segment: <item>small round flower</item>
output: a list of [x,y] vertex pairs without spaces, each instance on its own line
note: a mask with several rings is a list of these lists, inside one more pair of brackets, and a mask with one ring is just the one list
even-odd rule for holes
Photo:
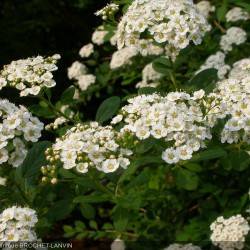
[[82,58],[88,58],[94,51],[94,45],[92,43],[88,43],[90,44],[85,45],[80,49],[79,54]]

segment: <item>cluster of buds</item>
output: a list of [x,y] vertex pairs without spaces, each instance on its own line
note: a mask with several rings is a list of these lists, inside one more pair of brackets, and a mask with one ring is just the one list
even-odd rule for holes
[[118,11],[119,10],[119,6],[117,4],[111,3],[107,5],[103,8],[95,13],[96,16],[101,16],[103,20],[107,20],[110,17],[114,15],[114,13]]
[[50,183],[54,185],[57,184],[58,180],[57,181],[56,166],[54,165],[50,165],[52,166],[43,166],[41,167],[41,171],[43,175],[42,179],[42,183]]

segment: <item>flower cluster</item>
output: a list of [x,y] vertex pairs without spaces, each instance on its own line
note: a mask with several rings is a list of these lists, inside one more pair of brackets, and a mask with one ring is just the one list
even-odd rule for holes
[[105,42],[105,38],[108,33],[108,31],[104,30],[104,27],[103,26],[99,26],[94,32],[92,35],[92,42],[97,45],[101,45]]
[[154,70],[153,65],[151,62],[150,64],[146,65],[143,70],[142,73],[142,81],[138,83],[137,83],[136,87],[138,88],[147,87],[155,87],[159,84],[159,80],[162,76],[162,74]]
[[11,103],[7,100],[0,99],[0,117],[1,121],[0,126],[0,164],[7,162],[17,168],[23,161],[27,153],[25,142],[36,142],[39,138],[41,136],[41,132],[43,128],[43,124],[36,118],[31,115],[26,108],[22,106],[18,107]]
[[219,82],[217,87],[218,99],[220,98],[221,106],[225,107],[224,114],[230,117],[226,123],[222,132],[221,139],[222,143],[226,142],[229,143],[236,143],[240,140],[248,143],[250,135],[250,59],[245,59],[235,63],[231,72],[229,75],[229,78]]
[[113,14],[119,10],[119,5],[112,3],[105,6],[105,7],[95,13],[96,16],[101,16],[103,20],[107,20],[108,18],[109,17],[113,15],[115,15]]
[[206,21],[205,17],[199,13],[192,1],[186,0],[179,0],[175,1],[169,0],[164,1],[146,0],[143,1],[139,0],[135,0],[130,6],[120,22],[118,26],[117,37],[118,50],[125,46],[127,47],[134,46],[140,51],[141,41],[149,48],[153,43],[165,49],[165,54],[173,59],[177,56],[180,50],[186,48],[192,40],[194,44],[200,44],[204,35],[210,28]]
[[207,18],[208,18],[210,13],[215,11],[215,6],[212,6],[210,2],[208,1],[201,1],[197,3],[196,6],[200,13]]
[[236,215],[231,217],[227,219],[221,216],[216,219],[210,226],[212,233],[210,237],[211,240],[215,246],[217,246],[223,250],[228,250],[241,249],[245,246],[244,245],[245,238],[248,233],[250,229],[249,225],[246,219],[244,218],[240,215]]
[[214,68],[218,70],[218,78],[220,79],[224,79],[226,75],[230,69],[231,68],[229,65],[225,64],[225,59],[226,55],[223,52],[219,51],[218,52],[214,54],[209,56],[206,60],[205,62],[196,73],[197,74],[202,71],[206,69]]
[[132,47],[127,47],[129,48],[124,48],[113,53],[112,58],[110,63],[110,67],[111,69],[115,69],[119,68],[123,66],[131,63],[131,59],[135,56],[136,56],[138,52],[137,51],[136,49]]
[[54,87],[57,83],[53,80],[53,76],[52,72],[58,69],[56,65],[57,61],[60,59],[60,55],[56,54],[50,57],[44,57],[40,56],[24,59],[13,61],[8,65],[4,66],[3,70],[1,70],[0,75],[0,90],[7,85],[8,86],[14,87],[19,90],[21,96],[26,96],[30,94],[33,95],[38,95],[42,88],[49,88]]
[[239,45],[245,43],[247,39],[247,33],[242,29],[238,27],[230,27],[226,32],[226,34],[221,37],[220,44],[221,49],[226,53],[232,50],[233,49],[233,45]]
[[226,17],[226,21],[229,22],[236,22],[242,20],[248,20],[250,17],[249,13],[241,8],[239,7],[235,7],[233,8],[227,12]]
[[29,208],[25,208],[14,206],[4,210],[0,215],[0,240],[3,241],[15,241],[13,242],[22,241],[36,241],[37,239],[36,233],[35,233],[34,229],[35,225],[38,221],[38,219],[35,211]]
[[88,58],[92,53],[93,55],[94,49],[94,45],[92,43],[88,43],[90,44],[85,45],[80,49],[79,54],[82,58]]
[[93,122],[88,125],[83,125],[79,124],[71,129],[61,138],[57,139],[54,145],[46,151],[46,156],[51,166],[55,165],[59,162],[63,163],[63,168],[68,169],[76,168],[77,172],[84,173],[88,172],[89,167],[95,167],[100,171],[107,173],[116,171],[119,167],[126,168],[130,163],[128,156],[132,154],[132,150],[121,146],[126,144],[125,136],[124,135],[113,130],[112,126],[101,127],[97,122]]
[[77,61],[75,61],[68,69],[68,75],[69,79],[73,79],[77,81],[76,84],[79,88],[83,91],[87,90],[88,87],[96,82],[96,78],[94,75],[90,74],[87,73],[88,70],[86,66],[83,64]]
[[183,245],[175,243],[176,244],[172,244],[163,250],[200,250],[202,249],[198,246],[196,246],[191,243]]
[[[123,107],[120,114],[113,119],[112,124],[116,124],[122,120],[125,122],[125,126],[121,130],[121,132],[128,131],[136,136],[140,141],[148,138],[151,136],[156,139],[164,139],[167,145],[169,145],[162,155],[163,160],[170,164],[174,164],[181,160],[187,160],[192,158],[193,153],[204,147],[205,147],[205,139],[211,139],[210,127],[212,127],[216,121],[216,119],[209,119],[209,113],[213,113],[212,102],[207,103],[204,97],[205,92],[201,90],[194,93],[193,96],[183,92],[173,92],[164,97],[157,94],[138,96],[128,100],[129,104]],[[206,118],[204,115],[202,109],[207,109],[206,114]]]

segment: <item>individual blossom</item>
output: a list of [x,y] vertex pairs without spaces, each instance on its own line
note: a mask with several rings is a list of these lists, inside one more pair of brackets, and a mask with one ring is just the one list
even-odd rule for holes
[[125,65],[127,65],[131,63],[131,59],[137,55],[138,53],[136,49],[132,47],[128,47],[130,48],[124,48],[113,53],[112,58],[110,64],[110,68],[112,69],[116,69],[121,67]]
[[166,250],[200,250],[202,249],[198,246],[193,245],[192,243],[186,244],[179,244],[175,243],[170,245],[167,247],[163,249]]
[[97,45],[101,45],[105,42],[105,38],[108,33],[108,31],[105,31],[103,26],[99,26],[94,32],[92,35],[92,42]]
[[103,8],[102,9],[97,11],[95,14],[97,16],[101,16],[103,20],[107,20],[110,17],[114,15],[114,13],[118,11],[119,9],[119,5],[113,3],[109,3],[111,4],[108,4]]
[[82,58],[88,58],[92,53],[93,55],[94,49],[94,45],[92,43],[88,43],[90,44],[85,45],[80,49],[79,54]]
[[242,20],[248,20],[250,17],[249,13],[243,9],[239,7],[235,7],[231,9],[227,12],[226,17],[226,21],[229,22],[236,22]]
[[125,250],[126,248],[124,241],[118,238],[119,239],[115,239],[112,243],[111,246],[111,250]]
[[145,66],[142,72],[142,81],[136,85],[137,88],[148,87],[157,87],[159,85],[159,81],[162,76],[162,74],[154,70],[153,65],[154,64],[150,63]]
[[96,122],[92,122],[88,125],[83,125],[79,124],[71,129],[62,137],[56,140],[54,145],[46,151],[46,157],[50,164],[51,165],[57,165],[61,163],[64,169],[74,169],[78,172],[83,173],[87,173],[90,168],[95,168],[100,171],[106,173],[114,172],[120,168],[126,169],[130,163],[129,156],[133,153],[128,148],[124,147],[124,141],[125,135],[115,131],[111,126],[102,127]]
[[0,185],[2,186],[6,186],[7,178],[1,177],[0,178]]
[[22,208],[22,207],[13,206],[4,210],[0,215],[0,240],[3,241],[11,241],[15,242],[26,241],[35,241],[37,240],[37,236],[34,230],[34,228],[38,220],[36,212],[32,209],[26,207]]
[[196,6],[200,13],[207,18],[208,18],[210,13],[215,11],[215,6],[212,6],[210,2],[208,1],[201,1],[197,3]]
[[57,83],[53,80],[53,76],[52,72],[58,69],[56,65],[57,61],[60,59],[60,55],[56,54],[50,57],[44,57],[40,56],[24,59],[13,61],[9,64],[4,66],[4,67],[0,72],[0,89],[6,86],[14,87],[20,91],[20,96],[34,95],[38,95],[43,88],[49,88],[54,87]]
[[200,149],[205,147],[205,141],[211,139],[211,129],[215,124],[217,120],[212,118],[214,117],[213,110],[214,112],[213,102],[206,101],[204,90],[201,90],[194,93],[192,96],[184,92],[172,92],[165,96],[161,96],[158,94],[146,95],[142,95],[129,99],[128,104],[122,108],[119,115],[112,120],[112,124],[118,123],[121,119],[126,124],[122,127],[121,132],[128,132],[135,136],[139,140],[144,140],[150,137],[157,139],[161,139],[169,145],[162,154],[163,160],[170,164],[174,164],[182,160],[184,161],[192,158],[192,155]]
[[71,79],[77,79],[82,75],[86,74],[87,72],[87,67],[83,64],[78,61],[75,61],[68,69],[68,78]]
[[226,219],[222,216],[218,217],[210,226],[212,233],[210,237],[211,240],[214,245],[219,247],[220,249],[225,250],[243,249],[244,245],[245,238],[247,235],[250,229],[249,225],[246,219],[241,216],[243,215],[236,215]]
[[208,69],[213,68],[218,70],[217,74],[219,79],[224,79],[229,71],[231,67],[225,63],[225,59],[226,55],[223,52],[219,51],[214,54],[209,56],[206,60],[204,64],[202,64],[200,68],[196,73],[197,74],[202,71],[206,69]]
[[226,34],[221,37],[220,44],[221,49],[226,53],[227,53],[233,49],[233,45],[239,45],[245,43],[247,39],[247,32],[242,29],[238,27],[230,27],[226,32]]
[[84,74],[86,75],[82,75],[79,77],[78,78],[76,83],[82,91],[83,91],[87,90],[89,86],[90,86],[96,82],[96,76],[95,76],[91,74]]
[[18,107],[8,101],[4,99],[0,99],[0,115],[1,119],[0,126],[0,165],[6,163],[7,163],[17,168],[22,163],[26,156],[27,152],[27,148],[26,144],[29,142],[37,142],[41,135],[41,132],[43,128],[43,124],[37,118],[32,116],[24,106],[20,106]]
[[192,42],[197,45],[201,43],[203,37],[206,31],[210,30],[210,26],[208,25],[204,16],[199,13],[192,1],[186,0],[179,0],[175,1],[169,0],[163,1],[147,0],[143,1],[139,0],[132,1],[132,3],[118,25],[117,36],[117,43],[118,49],[122,49],[124,47],[134,47],[141,52],[141,43],[142,41],[145,47],[157,46],[165,50],[166,56],[171,57],[174,61],[180,50],[188,46]]

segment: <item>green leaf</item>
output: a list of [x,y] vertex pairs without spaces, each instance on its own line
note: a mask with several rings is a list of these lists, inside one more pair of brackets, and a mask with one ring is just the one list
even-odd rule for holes
[[199,164],[195,163],[188,163],[184,165],[184,167],[192,172],[198,172],[196,173],[202,172],[202,168]]
[[225,157],[227,155],[226,151],[219,147],[213,147],[213,148],[205,150],[205,151],[195,154],[191,160],[192,161],[201,161],[215,159]]
[[154,145],[154,140],[153,138],[149,138],[139,143],[136,147],[136,153],[139,154],[143,154],[149,151]]
[[243,150],[239,150],[239,151],[230,152],[229,157],[229,159],[231,163],[232,168],[238,171],[242,171],[250,167],[250,155],[244,151]]
[[114,213],[113,217],[114,223],[114,227],[117,231],[121,232],[125,231],[128,223],[128,210],[123,208],[119,206],[117,206]]
[[71,86],[68,88],[62,93],[60,101],[62,102],[60,103],[66,104],[70,104],[73,100],[73,99],[75,92],[75,87],[73,86]]
[[98,109],[96,116],[96,121],[99,121],[97,122],[102,123],[109,120],[110,119],[116,114],[120,107],[121,101],[120,97],[116,96],[114,96],[107,99],[102,103]]
[[199,181],[199,177],[194,173],[188,170],[182,168],[178,168],[176,171],[176,183],[178,187],[185,189],[190,191],[195,190],[197,189]]
[[51,146],[51,142],[45,141],[41,142],[39,142],[35,143],[33,147],[30,149],[23,163],[17,170],[17,174],[21,175],[23,179],[26,179],[29,184],[33,184],[36,178],[39,176],[40,172],[40,168],[47,163],[45,156],[45,150],[49,147]]
[[43,103],[42,106],[40,105],[35,104],[35,105],[30,106],[29,109],[31,113],[37,116],[49,119],[54,118],[56,116],[54,112],[48,107],[44,107]]
[[152,94],[158,91],[156,90],[158,89],[151,87],[142,87],[144,88],[140,88],[138,91],[138,94],[141,95],[147,95]]
[[110,196],[105,194],[102,194],[98,193],[100,194],[85,195],[76,197],[73,202],[76,203],[84,203],[82,204],[89,203],[99,203],[103,202],[110,201]]
[[213,90],[218,79],[217,72],[217,70],[213,68],[209,68],[211,69],[206,69],[200,72],[191,79],[188,84],[190,90],[194,91],[202,89],[207,93],[211,92]]
[[87,203],[84,203],[86,204],[82,204],[80,207],[80,210],[82,214],[86,219],[91,220],[89,219],[94,219],[95,217],[96,211],[95,213],[95,208],[91,205]]
[[171,69],[171,64],[170,60],[165,57],[160,57],[162,58],[156,58],[158,59],[154,60],[153,65],[153,69],[159,73],[164,74],[164,75],[168,74],[169,69]]
[[47,218],[51,221],[53,222],[61,220],[66,218],[72,211],[74,207],[74,204],[71,202],[73,201],[68,199],[66,200],[61,200],[54,203],[51,207],[47,214]]
[[220,22],[223,21],[223,22],[225,21],[225,17],[227,12],[228,6],[228,0],[224,0],[222,4],[218,9],[217,7],[216,14],[217,18]]

